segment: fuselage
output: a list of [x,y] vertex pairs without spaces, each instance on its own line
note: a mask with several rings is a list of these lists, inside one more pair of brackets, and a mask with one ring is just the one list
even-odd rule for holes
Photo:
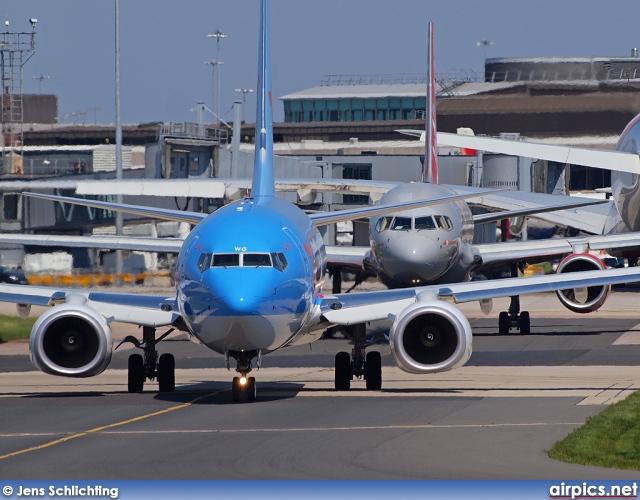
[[224,206],[206,218],[193,229],[185,241],[178,260],[177,275],[177,294],[180,311],[189,329],[203,344],[220,353],[231,351],[255,351],[268,352],[287,344],[297,335],[303,333],[316,311],[325,268],[325,255],[321,236],[309,218],[294,205],[276,198],[263,199],[256,203],[250,198]]
[[[472,216],[467,204],[463,200],[371,218],[369,230],[372,257],[380,280],[391,288],[399,287],[416,286],[452,280],[459,281],[469,277],[470,263],[463,262],[467,248],[473,241],[473,225]],[[437,198],[453,195],[452,191],[444,186],[427,183],[416,182],[398,186],[392,189],[381,198],[379,204],[388,204],[423,199]]]
[[[619,213],[611,217],[605,232],[640,231],[640,184],[638,175],[624,172],[612,171],[611,176],[612,195]],[[640,154],[640,115],[638,115],[626,126],[617,143],[616,150],[623,151],[635,154]]]

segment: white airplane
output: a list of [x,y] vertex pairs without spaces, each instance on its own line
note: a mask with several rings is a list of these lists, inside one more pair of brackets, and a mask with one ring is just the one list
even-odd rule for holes
[[[505,204],[505,211],[473,215],[466,201],[461,200],[399,213],[371,217],[369,223],[370,248],[341,257],[339,249],[331,249],[339,254],[333,257],[345,267],[361,267],[374,274],[389,288],[469,281],[474,272],[487,272],[496,266],[508,264],[512,277],[517,277],[519,268],[526,262],[533,263],[560,256],[565,257],[557,267],[557,274],[590,269],[604,269],[606,264],[588,251],[616,248],[620,249],[640,245],[640,233],[630,233],[623,237],[592,236],[528,241],[507,241],[496,244],[473,244],[474,224],[507,219],[512,217],[546,213],[561,209],[564,216],[581,206],[589,205],[588,201],[578,200],[575,205],[559,206],[558,199],[570,204],[572,198],[511,191],[512,196],[531,201],[531,207],[512,210]],[[433,25],[429,24],[427,107],[425,131],[420,133],[425,143],[425,172],[422,182],[396,185],[379,200],[380,205],[432,197],[441,197],[462,192],[466,188],[438,185],[437,141],[442,135],[436,135],[435,93],[433,43]],[[565,290],[556,292],[562,304],[572,311],[579,313],[592,312],[602,306],[609,295],[610,286],[578,290]],[[530,333],[530,317],[528,312],[520,310],[519,297],[513,296],[509,310],[499,314],[499,332],[506,335],[512,327],[518,327],[523,335]],[[640,162],[629,162],[628,155],[623,155],[629,166],[628,171],[640,173]],[[474,147],[467,137],[455,136],[458,146]],[[490,302],[481,304],[485,313],[490,310]],[[542,155],[519,152],[523,156],[541,157]],[[485,196],[505,199],[506,195],[502,194]],[[583,161],[594,159],[575,157]]]
[[[87,290],[0,284],[0,301],[19,303],[24,310],[33,304],[52,306],[34,324],[30,340],[31,359],[45,373],[71,377],[89,377],[104,371],[111,361],[113,340],[109,323],[114,321],[143,326],[142,342],[134,337],[125,338],[145,352],[129,356],[128,391],[141,392],[147,379],[157,379],[161,392],[175,389],[175,360],[168,352],[158,358],[155,347],[168,333],[156,337],[156,328],[182,329],[214,351],[238,363],[231,391],[233,401],[253,401],[256,397],[255,379],[249,376],[255,359],[258,367],[263,356],[281,348],[315,341],[328,326],[358,324],[391,317],[390,346],[395,363],[406,372],[422,374],[453,369],[466,363],[472,352],[471,324],[454,305],[441,299],[460,302],[575,287],[601,286],[630,281],[640,281],[640,267],[486,282],[456,283],[364,293],[323,296],[320,291],[326,263],[324,246],[317,227],[332,223],[450,201],[450,198],[407,202],[308,215],[294,205],[276,197],[274,183],[268,24],[268,0],[262,0],[259,54],[259,74],[254,177],[250,197],[227,205],[210,215],[40,195],[44,198],[192,223],[196,225],[179,249],[175,295],[169,296],[96,292]],[[346,351],[336,354],[335,387],[341,391],[349,388],[353,377],[365,377],[367,389],[380,389],[382,382],[380,353],[366,352],[365,342],[355,342],[353,359]]]
[[[535,213],[534,217],[553,225],[558,224],[568,226],[593,235],[568,240],[577,241],[583,252],[590,250],[602,250],[613,256],[627,258],[631,266],[637,264],[640,253],[640,247],[635,236],[640,227],[640,138],[640,115],[636,115],[627,125],[620,135],[614,151],[551,145],[541,143],[439,133],[438,140],[449,146],[470,148],[497,153],[530,157],[570,164],[575,164],[611,170],[611,198],[607,206],[589,208],[585,207],[576,209],[574,217],[570,220],[557,217],[552,214]],[[574,302],[576,298],[586,303],[591,303],[595,306],[604,302],[608,286],[599,292],[595,289],[588,289],[588,298],[583,291],[578,295],[565,291],[557,292],[561,301],[569,307],[565,301]],[[575,270],[603,268],[604,264],[594,257],[583,254],[582,258],[573,257],[561,263]],[[590,307],[586,312],[598,307]],[[580,240],[585,242],[581,247]]]
[[[480,150],[511,155],[529,156],[546,160],[611,170],[611,191],[613,203],[612,210],[604,211],[577,210],[579,217],[571,222],[572,226],[583,231],[595,234],[619,234],[640,229],[640,195],[639,181],[640,159],[640,114],[628,123],[619,138],[614,151],[562,146],[523,141],[512,141],[487,137],[465,136],[454,134],[438,133],[438,140],[444,144],[456,147],[471,147]],[[553,219],[547,219],[551,222],[558,223]],[[638,254],[638,249],[632,253]]]

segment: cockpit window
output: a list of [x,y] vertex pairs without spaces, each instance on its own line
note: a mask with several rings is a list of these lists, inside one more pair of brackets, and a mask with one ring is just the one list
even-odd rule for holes
[[197,262],[197,266],[198,270],[202,273],[203,272],[211,267],[212,254],[210,253],[202,253],[199,258]]
[[214,254],[212,261],[212,267],[236,267],[240,266],[240,254],[236,253],[229,254]]
[[275,268],[279,271],[284,272],[285,270],[288,266],[288,262],[283,252],[277,252],[279,253],[275,253],[271,254],[272,259],[274,268]]
[[449,230],[453,229],[453,225],[449,217],[445,216],[437,215],[434,217],[437,224],[438,228],[449,231]]
[[271,258],[270,254],[262,253],[243,253],[243,267],[272,267]]
[[376,224],[375,228],[377,232],[381,232],[389,228],[390,225],[393,218],[391,217],[381,217]]
[[412,219],[409,217],[395,217],[391,225],[391,229],[394,230],[410,230],[411,228]]
[[443,229],[446,231],[451,231],[453,228],[453,224],[449,218],[445,215],[434,215],[433,217],[436,221],[437,226],[441,229]]
[[423,217],[416,217],[415,222],[415,229],[418,230],[425,230],[423,229],[429,230],[436,229],[436,225],[432,216],[425,216]]
[[230,253],[216,254],[204,253],[200,255],[197,263],[197,267],[200,272],[203,272],[211,267],[275,267],[282,272],[289,265],[283,253],[276,253],[272,254],[266,253]]

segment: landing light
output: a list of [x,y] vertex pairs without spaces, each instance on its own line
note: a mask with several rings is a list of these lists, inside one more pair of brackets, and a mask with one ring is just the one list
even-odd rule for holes
[[247,378],[244,376],[240,378],[240,383],[241,385],[245,385],[247,382]]

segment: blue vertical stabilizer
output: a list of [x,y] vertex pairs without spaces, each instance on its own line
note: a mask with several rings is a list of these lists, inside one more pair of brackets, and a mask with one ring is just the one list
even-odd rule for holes
[[258,201],[263,198],[275,197],[275,187],[273,169],[273,135],[272,100],[270,61],[269,28],[268,0],[261,0],[261,18],[259,52],[259,64],[258,85],[255,140],[255,155],[254,172],[252,186],[252,197]]

